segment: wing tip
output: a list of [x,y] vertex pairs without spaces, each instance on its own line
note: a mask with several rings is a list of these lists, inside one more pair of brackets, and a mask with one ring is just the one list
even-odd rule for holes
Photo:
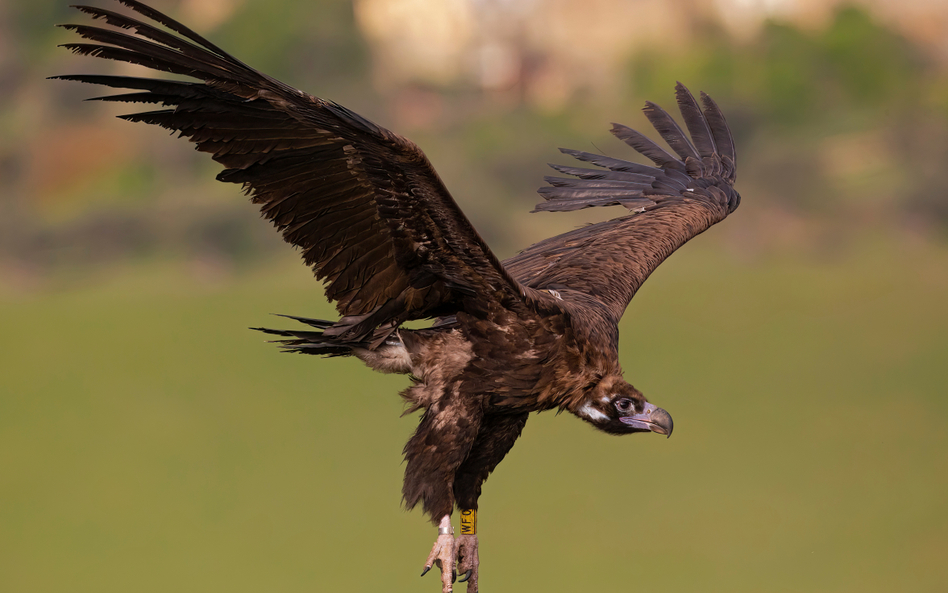
[[[610,132],[654,163],[658,168],[648,167],[649,171],[630,170],[651,175],[656,195],[674,189],[684,190],[688,177],[695,178],[710,174],[733,185],[734,177],[733,139],[719,107],[703,90],[699,94],[703,110],[691,91],[680,81],[675,82],[675,97],[687,128],[687,132],[662,108],[654,102],[646,101],[643,110],[650,122],[680,158],[675,156],[635,129],[615,121],[611,122]],[[539,204],[530,212],[575,210],[604,204],[604,199],[591,197],[595,191],[587,191],[585,196],[573,188],[582,187],[582,181],[573,184],[548,175],[544,180],[551,185],[537,191],[546,201]],[[561,147],[560,152],[586,162],[590,162],[605,169],[602,175],[583,174],[584,170],[548,163],[556,171],[585,179],[603,178],[623,169],[620,160]],[[624,188],[614,188],[617,202],[629,197]],[[646,166],[628,162],[631,167],[646,168]],[[628,205],[635,212],[639,204]],[[679,195],[680,191],[674,191],[669,195]],[[593,185],[589,184],[586,189],[593,190]],[[647,190],[640,194],[645,199]]]

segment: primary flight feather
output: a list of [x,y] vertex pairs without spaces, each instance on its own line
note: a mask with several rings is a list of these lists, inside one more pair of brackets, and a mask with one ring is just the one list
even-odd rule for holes
[[[566,177],[548,177],[537,211],[570,211],[593,206],[624,205],[631,214],[547,239],[500,263],[464,215],[421,150],[414,143],[330,101],[303,93],[251,68],[171,18],[135,0],[118,0],[144,19],[100,8],[75,7],[108,26],[63,25],[89,41],[64,45],[76,53],[136,64],[198,80],[187,81],[102,75],[69,75],[56,77],[131,91],[97,98],[104,101],[152,104],[144,111],[120,117],[176,131],[225,167],[217,179],[239,184],[322,281],[341,318],[334,321],[287,316],[309,327],[298,330],[269,330],[287,351],[334,356],[355,356],[377,371],[411,374],[414,383],[401,393],[412,410],[423,410],[417,430],[405,446],[404,500],[409,509],[420,503],[440,531],[423,571],[439,565],[444,593],[453,589],[455,569],[472,593],[478,590],[476,512],[482,484],[517,440],[530,412],[551,409],[567,410],[607,433],[672,432],[672,418],[623,379],[618,359],[618,323],[628,303],[652,271],[680,245],[722,220],[738,206],[741,197],[734,189],[736,159],[733,139],[719,107],[703,92],[699,102],[679,83],[676,97],[688,134],[661,107],[647,102],[644,113],[673,152],[669,152],[635,130],[614,123],[612,133],[654,163],[647,165],[585,152],[562,150],[589,166],[551,166]],[[430,328],[409,330],[402,323],[420,319],[436,319]],[[450,515],[459,508],[462,533],[454,538]]]

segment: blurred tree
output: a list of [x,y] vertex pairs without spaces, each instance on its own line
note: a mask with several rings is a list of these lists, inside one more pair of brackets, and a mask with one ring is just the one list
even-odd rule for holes
[[[415,140],[425,149],[464,208],[498,252],[508,254],[529,239],[571,227],[593,211],[570,217],[542,217],[526,214],[549,161],[564,162],[555,146],[619,152],[623,147],[607,134],[609,120],[644,127],[635,112],[646,98],[669,107],[670,91],[676,80],[713,95],[726,111],[740,148],[740,189],[754,209],[771,208],[843,229],[906,220],[935,220],[948,229],[948,203],[942,190],[948,183],[948,76],[940,64],[926,58],[918,47],[860,7],[840,7],[822,29],[809,29],[771,19],[751,39],[736,39],[710,16],[630,57],[625,90],[575,93],[564,106],[544,109],[461,81],[445,86],[371,88],[371,53],[358,28],[350,0],[227,2],[225,14],[202,25],[192,12],[205,0],[191,0],[159,7],[194,27],[247,63],[301,89],[338,102]],[[0,172],[5,182],[5,200],[0,203],[0,258],[30,256],[39,266],[80,265],[88,250],[70,248],[114,231],[110,250],[97,250],[96,262],[157,253],[172,257],[209,251],[237,261],[283,247],[232,189],[213,181],[216,165],[177,142],[160,140],[158,131],[113,120],[117,107],[83,104],[90,88],[42,80],[50,74],[82,70],[114,71],[114,65],[72,58],[54,46],[68,37],[50,23],[82,20],[60,2],[0,2],[0,48],[12,45],[19,51],[0,55],[0,107]],[[145,231],[125,234],[128,225]]]
[[773,20],[766,22],[758,36],[748,43],[736,41],[713,23],[708,23],[685,52],[645,51],[632,59],[632,80],[635,95],[656,96],[674,82],[675,77],[686,78],[691,86],[705,88],[721,101],[738,101],[754,109],[755,125],[778,126],[822,125],[837,120],[840,114],[863,108],[886,112],[903,102],[917,101],[924,95],[923,89],[933,74],[944,77],[909,41],[872,19],[863,8],[845,6],[838,9],[828,27],[812,33],[793,25]]
[[635,56],[631,61],[632,95],[657,97],[677,79],[713,95],[720,104],[739,105],[728,113],[740,147],[742,192],[754,195],[758,204],[769,203],[813,216],[844,217],[848,222],[886,220],[894,224],[922,213],[948,226],[948,205],[931,187],[948,181],[933,161],[942,162],[946,156],[946,111],[940,107],[945,91],[946,72],[903,37],[876,20],[862,7],[840,6],[827,26],[815,32],[774,20],[766,22],[756,37],[743,43],[728,36],[712,22],[700,29],[693,44],[683,51],[669,51],[663,47]]

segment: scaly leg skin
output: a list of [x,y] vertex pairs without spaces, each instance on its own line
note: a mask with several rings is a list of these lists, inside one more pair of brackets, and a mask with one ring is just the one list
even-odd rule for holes
[[478,553],[478,542],[477,535],[473,534],[460,534],[455,541],[456,554],[458,561],[458,565],[457,572],[459,576],[458,582],[467,582],[467,593],[477,593],[478,589],[478,568],[479,564]]
[[442,593],[452,593],[453,582],[456,578],[455,565],[456,559],[454,538],[450,515],[445,515],[439,525],[439,535],[426,561],[425,567],[420,576],[424,576],[436,563],[441,571]]
[[458,582],[467,582],[467,593],[478,593],[478,568],[479,564],[478,551],[478,541],[476,533],[477,513],[476,509],[460,509],[461,534],[455,539],[455,555],[458,561],[457,573],[461,576]]

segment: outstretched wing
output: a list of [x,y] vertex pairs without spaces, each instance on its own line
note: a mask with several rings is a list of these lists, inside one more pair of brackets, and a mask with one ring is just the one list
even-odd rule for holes
[[609,321],[617,323],[636,291],[659,264],[685,242],[719,222],[736,209],[741,198],[734,189],[736,156],[732,136],[722,113],[710,97],[702,93],[703,110],[688,90],[678,83],[675,96],[692,140],[663,109],[648,101],[643,112],[677,156],[677,158],[635,130],[614,123],[612,133],[652,161],[655,167],[579,151],[561,151],[601,168],[595,169],[551,165],[554,169],[575,178],[547,177],[550,186],[538,190],[547,201],[536,206],[538,211],[569,211],[594,206],[624,205],[635,212],[628,216],[584,227],[537,243],[503,263],[511,275],[526,286],[554,291],[563,299],[601,310]]
[[254,70],[169,17],[134,0],[118,1],[169,31],[109,10],[82,6],[75,7],[115,28],[62,25],[94,43],[72,43],[64,45],[75,53],[126,62],[197,79],[193,82],[117,76],[70,75],[57,78],[132,90],[128,93],[97,98],[104,101],[156,104],[163,108],[120,117],[177,131],[225,167],[217,179],[240,184],[288,242],[300,248],[305,261],[325,283],[327,295],[344,318],[326,333],[345,338],[380,340],[400,322],[499,304],[514,309],[523,305],[521,288],[512,280],[461,211],[418,146],[335,103],[310,96]]

